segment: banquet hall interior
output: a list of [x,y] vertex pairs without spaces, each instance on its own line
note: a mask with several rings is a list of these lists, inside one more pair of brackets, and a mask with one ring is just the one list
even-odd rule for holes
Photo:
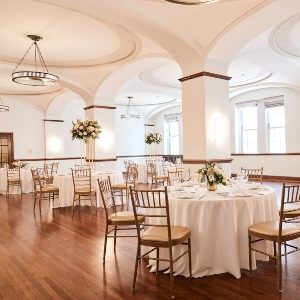
[[300,299],[300,188],[300,142],[298,130],[300,111],[300,41],[300,0],[0,0],[0,299]]

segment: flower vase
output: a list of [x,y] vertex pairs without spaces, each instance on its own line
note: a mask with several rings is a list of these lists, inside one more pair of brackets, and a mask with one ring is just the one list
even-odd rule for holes
[[156,151],[155,147],[155,143],[153,143],[149,145],[149,154],[150,158],[154,158],[155,154],[155,149]]
[[211,182],[207,181],[207,187],[208,191],[213,191],[217,190],[217,183],[213,181],[214,182]]
[[86,163],[86,150],[85,146],[86,146],[85,142],[82,138],[80,141],[80,164],[82,168]]

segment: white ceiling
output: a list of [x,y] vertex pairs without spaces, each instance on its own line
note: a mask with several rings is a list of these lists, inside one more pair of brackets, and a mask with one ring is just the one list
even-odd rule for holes
[[[183,77],[183,72],[176,60],[187,48],[199,53],[199,57],[204,57],[206,52],[214,46],[221,37],[244,20],[273,5],[281,5],[283,10],[287,1],[294,4],[292,14],[282,22],[280,18],[275,25],[267,28],[248,43],[236,56],[229,66],[228,73],[232,78],[230,82],[230,94],[234,95],[258,85],[279,83],[300,86],[298,73],[300,50],[300,1],[295,0],[243,0],[221,1],[213,4],[199,5],[180,5],[161,0],[92,0],[88,1],[76,0],[0,0],[0,94],[8,97],[13,96],[37,106],[45,110],[58,95],[72,91],[72,97],[76,94],[88,101],[95,99],[108,99],[112,105],[126,105],[128,96],[133,96],[134,105],[146,107],[150,111],[161,105],[177,105],[181,100],[181,90],[178,78]],[[11,74],[17,62],[21,59],[31,42],[25,35],[38,34],[44,38],[39,44],[50,72],[59,75],[61,79],[61,85],[54,87],[31,87],[19,85],[11,81]],[[25,64],[32,65],[33,56],[26,58]],[[198,70],[203,71],[199,60]],[[143,59],[142,65],[137,63]]]

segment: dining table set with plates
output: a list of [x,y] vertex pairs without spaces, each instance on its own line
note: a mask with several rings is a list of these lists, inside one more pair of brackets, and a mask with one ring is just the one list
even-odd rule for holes
[[[228,272],[237,278],[241,278],[241,269],[249,269],[248,256],[248,236],[247,231],[249,226],[259,222],[269,221],[278,219],[278,209],[274,190],[270,187],[256,183],[246,183],[242,185],[231,185],[227,186],[219,185],[216,191],[208,191],[206,185],[195,184],[191,181],[175,186],[169,186],[168,191],[169,207],[171,219],[171,224],[174,224],[191,228],[192,262],[192,271],[193,277],[199,277]],[[189,277],[188,259],[185,257],[174,264],[174,274]],[[259,246],[264,250],[268,249],[272,250],[272,244],[268,242],[261,242]],[[173,248],[175,256],[179,255],[184,249],[183,245]],[[265,257],[257,253],[253,257],[253,267],[256,267],[255,263],[256,259],[265,260]],[[168,264],[160,263],[160,270],[168,269]],[[160,253],[160,257],[168,256],[168,252],[161,249]],[[155,271],[156,266],[155,262],[150,262],[151,271]]]
[[[73,202],[74,191],[72,175],[69,171],[68,173],[55,175],[53,177],[53,185],[59,188],[59,198],[54,207],[63,207],[72,206]],[[123,177],[122,172],[105,168],[107,169],[92,170],[91,175],[91,184],[92,188],[96,188],[97,203],[96,207],[102,207],[102,202],[100,198],[100,194],[97,179],[102,180],[107,179],[109,175],[112,184],[116,184],[123,183]],[[91,205],[88,201],[82,199],[82,205]]]
[[[32,180],[31,169],[21,168],[20,171],[20,178],[22,186],[22,192],[25,193],[29,193],[33,192],[34,187],[33,186],[33,182]],[[7,186],[7,169],[5,168],[0,168],[0,194],[6,194]],[[20,188],[16,186],[11,186],[9,192],[11,194],[20,194],[21,192]]]

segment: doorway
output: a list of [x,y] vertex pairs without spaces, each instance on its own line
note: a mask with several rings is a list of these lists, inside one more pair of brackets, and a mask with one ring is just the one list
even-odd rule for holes
[[10,165],[14,158],[13,143],[13,133],[1,133],[0,131],[0,167],[4,167],[8,165]]

